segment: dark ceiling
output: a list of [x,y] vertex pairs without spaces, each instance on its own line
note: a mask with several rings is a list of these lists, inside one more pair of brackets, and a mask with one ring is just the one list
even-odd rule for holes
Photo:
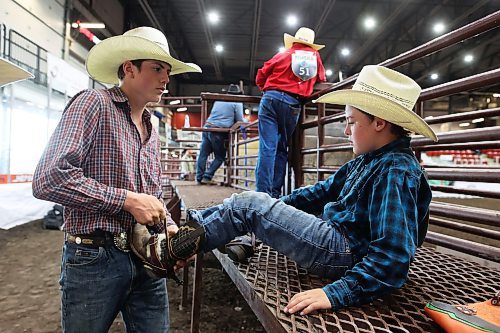
[[[345,77],[355,74],[366,64],[376,64],[438,37],[433,31],[433,25],[440,20],[446,25],[445,33],[484,17],[500,9],[500,0],[381,0],[377,1],[357,0],[267,0],[207,0],[121,0],[125,10],[125,29],[141,25],[147,25],[159,28],[164,31],[178,59],[197,63],[203,68],[203,74],[190,74],[179,77],[180,82],[207,84],[222,84],[242,80],[247,84],[253,84],[256,72],[264,62],[272,57],[283,43],[283,32],[294,34],[298,27],[306,26],[316,30],[316,42],[327,46],[320,52],[326,68],[331,68],[334,74],[328,78],[330,82],[338,81],[338,72],[342,71]],[[410,75],[425,87],[497,68],[500,63],[500,29],[496,28],[473,38],[400,68],[404,72]],[[370,14],[378,22],[374,30],[368,32],[363,26],[363,19]],[[207,22],[207,12],[217,10],[220,16],[219,24],[213,25]],[[294,13],[300,21],[293,28],[287,25],[286,16]],[[463,58],[466,53],[471,53],[475,59],[467,65]],[[225,47],[222,53],[215,52],[214,47],[218,42]],[[351,52],[347,57],[341,55],[340,50],[347,46]],[[439,73],[439,79],[432,81],[429,75],[434,72]]]

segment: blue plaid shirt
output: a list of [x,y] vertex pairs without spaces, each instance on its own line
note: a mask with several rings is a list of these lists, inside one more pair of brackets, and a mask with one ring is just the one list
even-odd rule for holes
[[323,288],[329,299],[334,310],[347,306],[370,302],[382,295],[402,286],[406,281],[410,263],[414,257],[417,246],[421,246],[427,230],[429,206],[432,194],[428,184],[425,172],[409,148],[410,138],[402,138],[394,141],[379,149],[360,156],[341,167],[336,173],[325,180],[314,185],[298,189],[281,199],[286,203],[306,212],[317,215],[322,214],[323,219],[342,228],[349,240],[350,246],[357,263],[340,279]]

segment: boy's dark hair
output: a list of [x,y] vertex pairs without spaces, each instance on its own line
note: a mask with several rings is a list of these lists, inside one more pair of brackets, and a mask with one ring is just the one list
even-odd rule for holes
[[[125,76],[125,74],[123,70],[123,64],[122,64],[118,67],[117,74],[119,80],[123,80],[123,79]],[[146,60],[144,59],[139,59],[137,60],[131,60],[131,63],[135,66],[140,70],[141,68],[142,63]]]
[[[408,137],[410,136],[410,132],[400,126],[395,124],[388,121],[387,122],[391,124],[391,130],[390,128],[391,133],[396,135],[399,138]],[[364,114],[372,121],[374,120],[375,116],[363,111],[358,109],[360,111]]]

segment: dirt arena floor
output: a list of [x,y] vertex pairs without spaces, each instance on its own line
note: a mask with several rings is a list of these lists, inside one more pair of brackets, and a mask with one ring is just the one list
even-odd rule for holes
[[[0,333],[52,333],[61,331],[59,309],[60,311],[58,279],[60,268],[60,257],[63,240],[63,233],[56,230],[44,230],[41,225],[41,221],[36,221],[8,230],[0,230]],[[202,305],[200,331],[205,333],[226,332],[264,332],[263,328],[232,282],[220,268],[204,268],[204,291]],[[171,333],[190,332],[190,308],[179,311],[181,289],[173,283],[168,283],[170,303]],[[109,332],[125,332],[123,323],[118,318],[113,325]]]

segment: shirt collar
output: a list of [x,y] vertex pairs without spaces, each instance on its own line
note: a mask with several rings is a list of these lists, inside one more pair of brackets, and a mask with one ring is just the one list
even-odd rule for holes
[[411,138],[409,137],[404,137],[397,139],[376,150],[367,153],[363,155],[366,163],[388,152],[396,151],[400,151],[411,148],[410,147],[410,142]]
[[[116,103],[128,103],[128,98],[124,93],[118,86],[114,86],[114,87],[108,89],[108,92],[112,100]],[[151,118],[151,111],[144,107],[143,118],[144,119],[150,120]],[[129,107],[124,109],[128,112],[131,112]]]

